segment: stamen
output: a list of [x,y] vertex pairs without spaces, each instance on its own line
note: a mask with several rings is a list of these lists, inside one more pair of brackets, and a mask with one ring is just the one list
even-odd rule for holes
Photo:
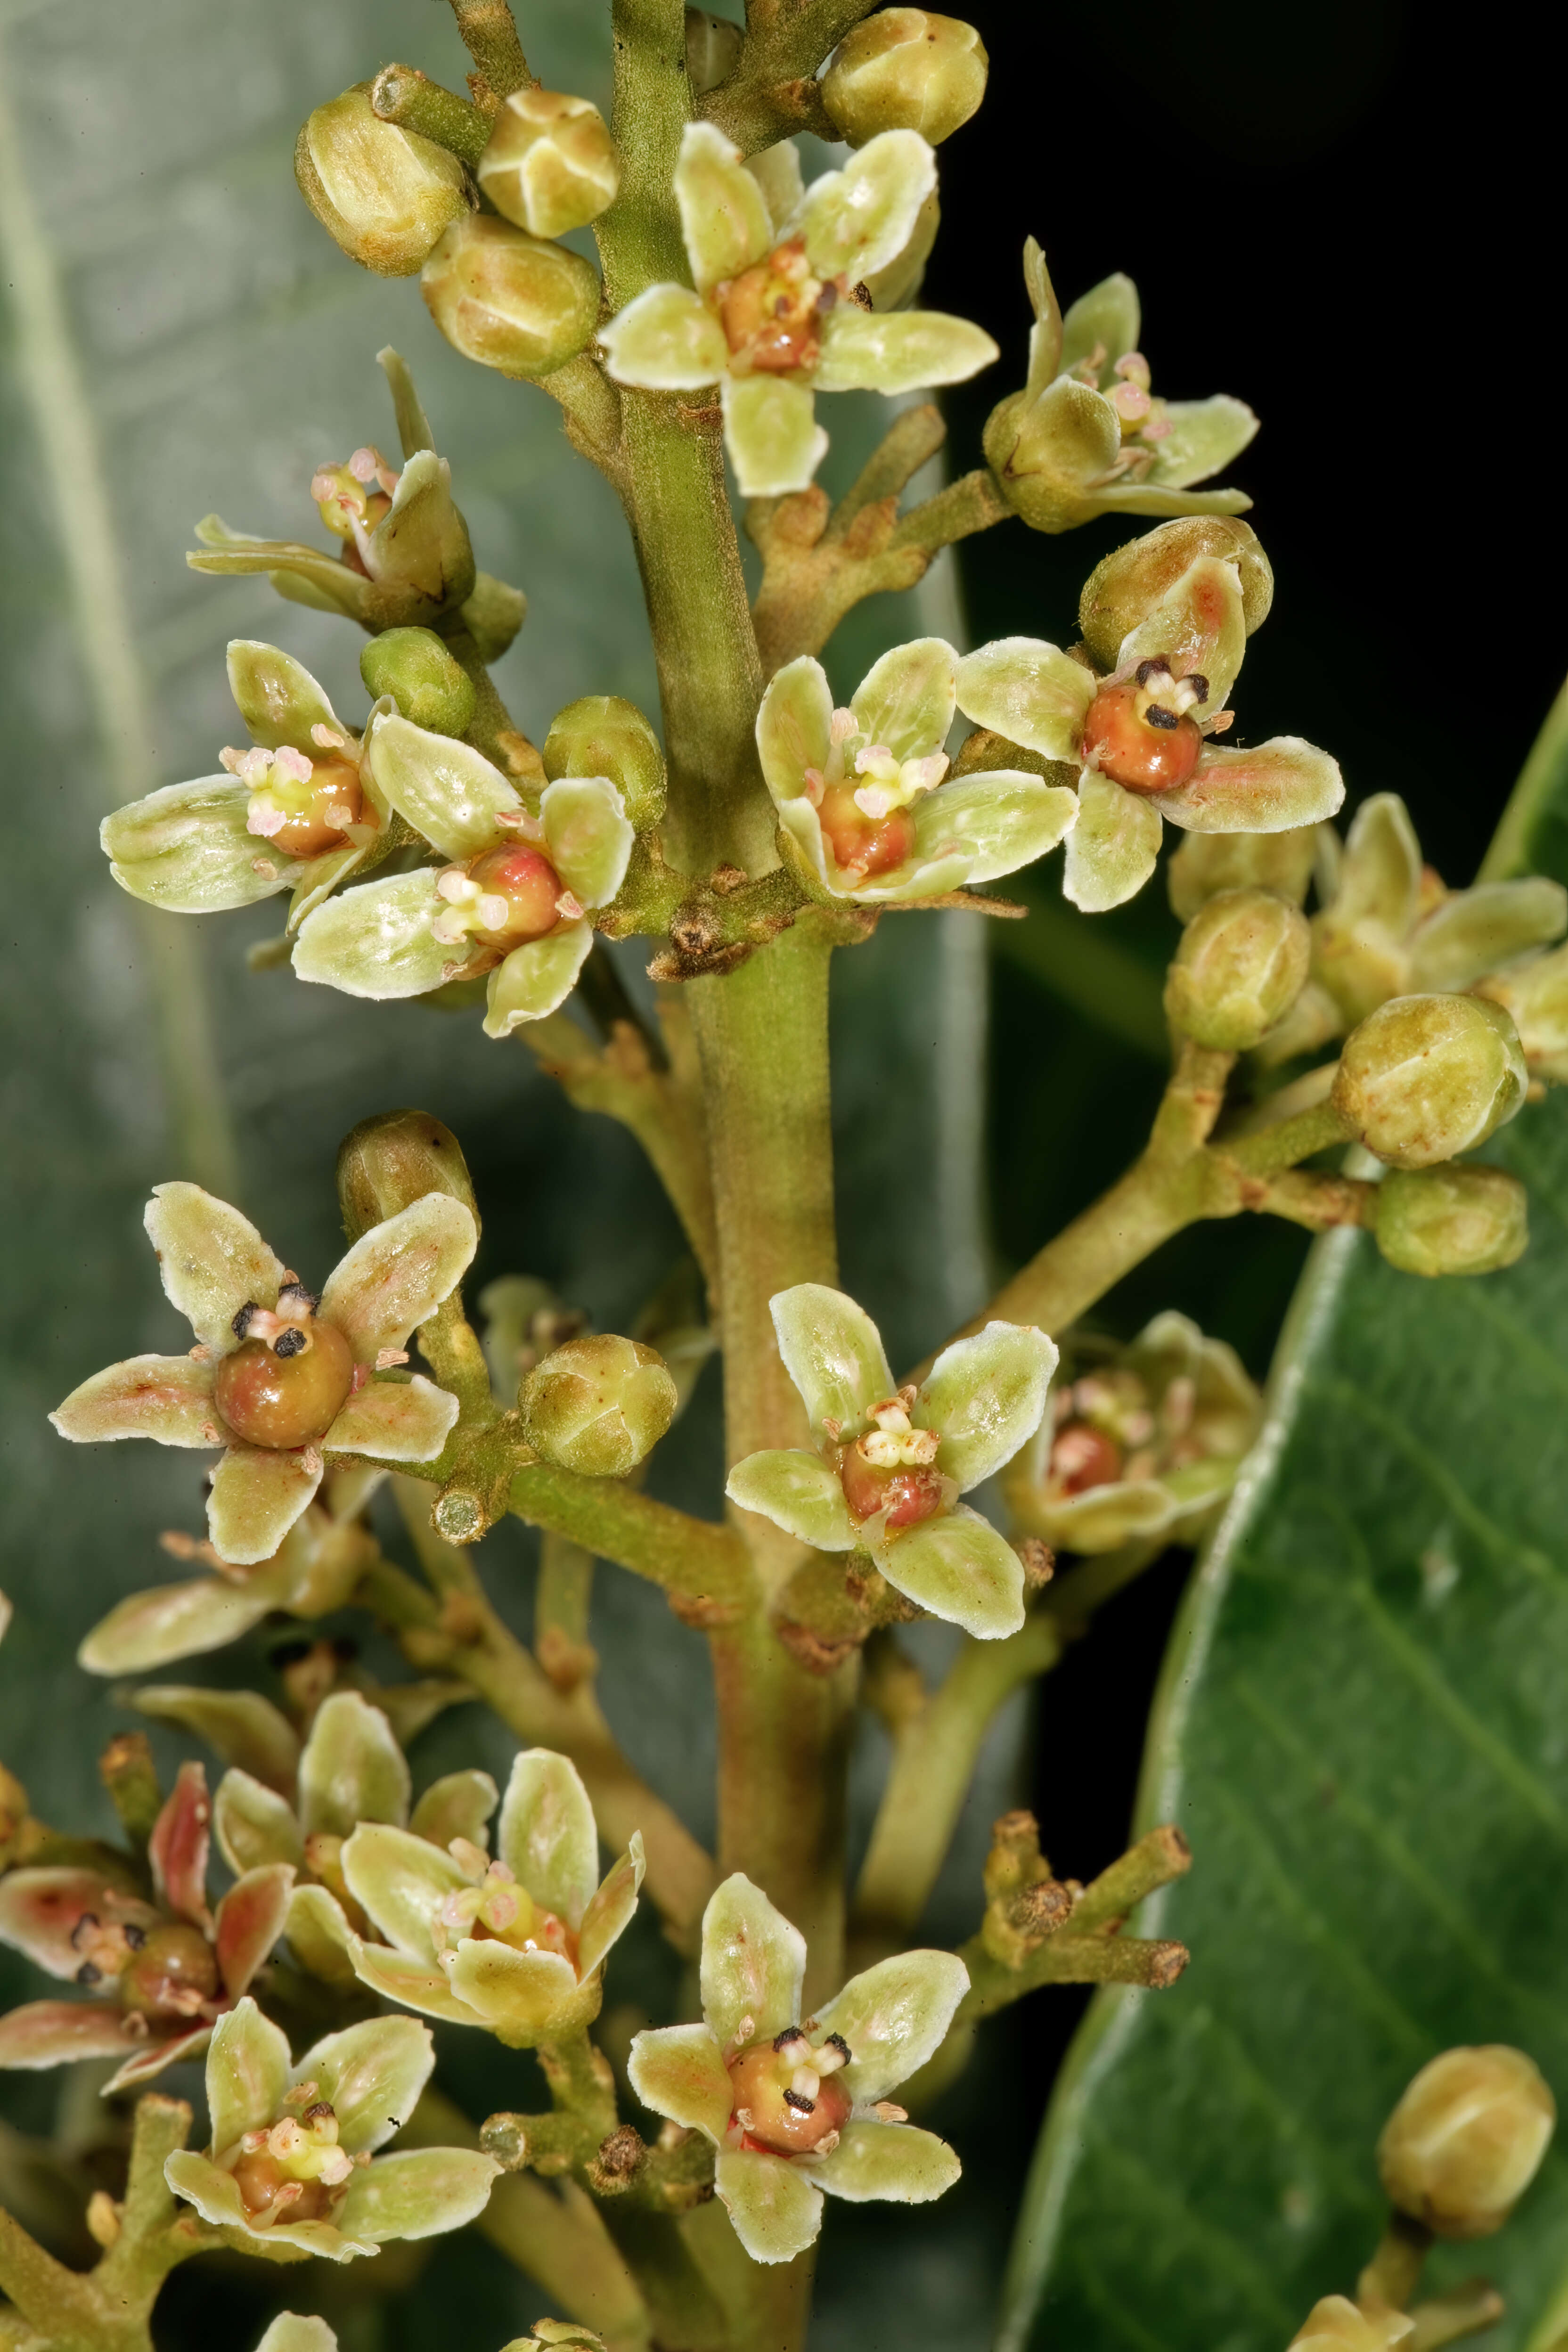
[[773,2050],[783,2055],[795,2043],[805,2043],[806,2038],[800,2025],[791,2025],[774,2037],[773,2044]]
[[1151,703],[1144,711],[1143,718],[1147,724],[1164,730],[1173,730],[1178,726],[1180,714],[1168,709],[1158,704]]
[[817,2061],[819,2071],[829,2071],[823,2063],[823,2059],[827,2051],[837,2052],[840,2064],[847,2064],[852,2062],[852,2053],[848,2045],[843,2037],[837,2032],[830,2032],[826,2037]]
[[1156,677],[1171,678],[1172,675],[1168,661],[1163,657],[1148,657],[1139,663],[1134,673],[1135,680],[1140,688],[1147,688]]
[[791,2088],[785,2088],[783,2094],[784,2102],[796,2112],[807,2116],[815,2112],[816,2101]]
[[298,1326],[290,1326],[282,1331],[275,1343],[274,1351],[279,1359],[289,1360],[305,1351],[310,1344],[308,1334]]
[[252,1319],[262,1311],[256,1302],[247,1302],[236,1313],[231,1321],[231,1327],[237,1339],[244,1341],[247,1337]]

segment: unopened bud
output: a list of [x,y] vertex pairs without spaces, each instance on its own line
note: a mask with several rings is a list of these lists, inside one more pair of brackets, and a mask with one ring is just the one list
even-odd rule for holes
[[593,1335],[572,1339],[552,1352],[523,1379],[518,1396],[528,1440],[550,1463],[587,1475],[623,1476],[641,1462],[671,1424],[678,1402],[676,1384],[659,1355],[637,1342],[613,1335]]
[[1305,917],[1289,900],[1263,888],[1223,891],[1209,898],[1184,931],[1166,980],[1165,1010],[1175,1027],[1201,1046],[1219,1052],[1245,1052],[1257,1045],[1293,1004],[1308,977],[1311,937]]
[[1392,2203],[1443,2238],[1465,2239],[1489,2234],[1500,2228],[1535,2175],[1554,2128],[1555,2106],[1552,2092],[1531,2058],[1513,2047],[1496,2044],[1450,2049],[1418,2072],[1395,2107],[1377,2144],[1382,2184]]
[[1528,1194],[1520,1181],[1506,1171],[1484,1166],[1466,1165],[1391,1171],[1377,1190],[1375,1235],[1382,1256],[1400,1271],[1426,1276],[1486,1274],[1513,1265],[1522,1255],[1528,1241]]
[[480,660],[489,667],[499,660],[513,642],[526,616],[527,601],[522,592],[489,574],[478,572],[472,592],[460,609],[460,619],[472,636]]
[[457,156],[416,132],[379,119],[373,110],[369,84],[361,84],[311,112],[298,136],[295,158],[296,177],[308,204],[343,251],[352,258],[381,275],[408,276],[417,272],[446,229],[470,212],[464,168]]
[[1303,904],[1312,876],[1320,827],[1310,825],[1273,834],[1184,834],[1166,872],[1171,908],[1181,921],[1189,923],[1209,899],[1222,892],[1250,887],[1270,890],[1298,907]]
[[665,811],[667,771],[658,740],[648,720],[632,702],[616,696],[588,696],[563,708],[552,720],[542,751],[545,774],[552,782],[564,777],[605,776],[618,788],[633,828],[641,833],[657,824]]
[[544,377],[584,349],[598,321],[600,289],[598,276],[585,260],[558,245],[535,238],[504,220],[482,215],[467,217],[449,227],[424,266],[422,295],[440,331],[464,356],[519,378]]
[[620,165],[614,142],[598,109],[586,100],[531,87],[514,91],[500,107],[476,173],[487,195],[506,219],[540,238],[557,238],[596,219],[614,201],[619,187]]
[[1528,1079],[1514,1023],[1500,1006],[1472,996],[1428,994],[1392,998],[1369,1015],[1346,1039],[1331,1100],[1358,1140],[1394,1168],[1430,1168],[1479,1144],[1517,1112],[1523,1101]]
[[900,6],[880,10],[857,26],[838,46],[820,80],[825,108],[837,131],[851,146],[859,147],[879,133],[897,129],[915,130],[933,147],[960,128],[978,109],[986,87],[988,56],[973,26],[917,7]]
[[1476,992],[1503,1006],[1514,1020],[1530,1073],[1550,1083],[1568,1083],[1568,945],[1514,962],[1480,982]]
[[439,637],[428,630],[411,626],[387,630],[370,640],[360,653],[361,677],[374,698],[390,695],[401,715],[424,729],[450,736],[462,736],[472,719],[477,698],[475,687]]
[[1319,2300],[1290,2343],[1287,2352],[1390,2352],[1407,2342],[1414,2333],[1415,2321],[1405,2315],[1382,2307],[1364,2312],[1344,2295],[1335,2294]]
[[1170,520],[1104,558],[1090,574],[1080,597],[1079,621],[1084,644],[1104,669],[1115,667],[1124,638],[1144,620],[1195,561],[1207,556],[1237,566],[1240,578],[1246,631],[1250,635],[1268,616],[1273,595],[1273,572],[1254,530],[1237,517],[1197,515]]
[[744,37],[741,25],[689,5],[685,9],[685,37],[688,77],[693,96],[702,96],[726,80],[737,61]]
[[479,1213],[464,1156],[455,1136],[440,1120],[414,1109],[401,1109],[367,1118],[353,1129],[340,1146],[337,1162],[337,1185],[345,1230],[351,1242],[432,1192],[448,1194],[468,1208],[479,1224]]

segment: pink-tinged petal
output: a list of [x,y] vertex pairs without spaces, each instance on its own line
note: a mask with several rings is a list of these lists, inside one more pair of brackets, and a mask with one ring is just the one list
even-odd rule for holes
[[171,2066],[202,2055],[208,2046],[213,2027],[205,2023],[191,2031],[165,2041],[153,2041],[140,2043],[135,2053],[102,2087],[101,2095],[107,2097],[125,2090],[138,2088],[155,2079]]
[[512,2046],[527,2046],[582,2010],[576,1970],[562,1954],[542,1950],[519,1950],[496,1939],[465,1939],[459,1943],[447,1979],[454,1995],[468,2003],[501,2040]]
[[843,2072],[843,2083],[857,2103],[876,2102],[919,2070],[941,2045],[969,1982],[967,1969],[955,1954],[932,1950],[915,1950],[894,1956],[857,1975],[816,2016],[821,2032],[837,2032],[848,2045],[852,2056]]
[[1118,676],[1128,672],[1145,657],[1164,659],[1178,677],[1197,672],[1210,689],[1204,700],[1193,706],[1195,715],[1206,716],[1225,708],[1243,660],[1247,632],[1238,568],[1212,557],[1199,557],[1175,583],[1145,619],[1122,640],[1118,657]]
[[232,2150],[245,2133],[268,2126],[278,2119],[289,2082],[289,2050],[286,2035],[261,2012],[254,2000],[246,1998],[218,2021],[213,2031],[205,2073],[213,2150],[220,2157]]
[[159,1913],[92,1869],[64,1866],[15,1868],[0,1877],[0,1942],[12,1947],[58,1979],[75,1980],[84,1959],[71,1940],[84,1916],[92,1916],[105,1926],[126,1923],[150,1929],[158,1924]]
[[[206,1742],[225,1763],[235,1766],[280,1793],[292,1790],[300,1751],[299,1736],[279,1708],[258,1692],[184,1685],[143,1685],[132,1695],[137,1710],[157,1720],[178,1723]],[[288,1853],[252,1859],[291,1859]]]
[[363,1454],[383,1461],[425,1464],[438,1457],[459,1415],[458,1399],[417,1373],[408,1381],[373,1381],[348,1400],[321,1441],[327,1451]]
[[40,2070],[82,2059],[122,2056],[130,2041],[121,2011],[92,2003],[42,2000],[22,2005],[0,2018],[0,2070]]
[[338,2218],[342,2230],[376,2246],[391,2239],[420,2239],[460,2229],[483,2210],[501,2166],[478,2150],[437,2147],[404,2151],[376,2159],[353,2174]]
[[378,2150],[412,2115],[435,2067],[434,2044],[429,2029],[409,2017],[375,2017],[321,2038],[302,2056],[291,2073],[295,2086],[313,2081],[338,2117],[340,2144],[353,2156]]
[[273,1307],[286,1269],[252,1224],[237,1209],[185,1181],[157,1185],[144,1213],[144,1225],[158,1258],[163,1287],[172,1303],[188,1318],[198,1340],[222,1352],[237,1344],[232,1327],[234,1315],[247,1303]]
[[715,2164],[715,2191],[727,2210],[737,2238],[753,2262],[771,2263],[789,2261],[813,2244],[820,2231],[823,2200],[807,2169],[789,2159],[755,2151],[721,2149]]
[[717,2041],[707,2025],[690,2024],[640,2032],[632,2039],[627,2074],[633,2089],[644,2106],[689,2129],[700,2130],[716,2144],[723,2138],[733,2105],[732,2085]]
[[295,1872],[289,1864],[273,1864],[245,1873],[221,1899],[216,1916],[215,1941],[222,1983],[231,2000],[239,1999],[284,1931]]
[[205,1895],[213,1810],[202,1763],[189,1760],[180,1767],[174,1789],[160,1811],[149,1842],[149,1856],[155,1887],[167,1907],[185,1916],[210,1935],[213,1924]]
[[825,2190],[850,2201],[889,2200],[910,2203],[931,2201],[955,2184],[963,2170],[953,2149],[935,2135],[910,2126],[856,2118],[846,2126],[833,2153],[812,2166],[813,2176]]
[[233,1565],[252,1566],[270,1559],[312,1499],[321,1481],[324,1464],[317,1449],[281,1452],[235,1445],[226,1452],[216,1467],[207,1506],[209,1535],[219,1558]]
[[702,1922],[700,1987],[704,2018],[721,2046],[768,2038],[802,2020],[801,1993],[805,1960],[805,1938],[746,1876],[736,1873],[721,1884],[710,1899]]
[[1153,796],[1154,805],[1176,826],[1195,833],[1277,833],[1324,821],[1338,812],[1345,794],[1340,766],[1331,756],[1298,738],[1285,736],[1247,751],[1206,746],[1187,782],[1175,791]]
[[282,1595],[276,1581],[265,1574],[242,1585],[222,1577],[190,1578],[129,1595],[91,1629],[78,1651],[78,1663],[89,1672],[103,1675],[134,1674],[228,1645],[281,1603]]
[[598,1843],[592,1807],[579,1773],[569,1759],[542,1747],[521,1752],[514,1759],[498,1822],[497,1854],[536,1901],[575,1929],[583,1919],[598,1877]]
[[626,1852],[619,1858],[594,1895],[584,1914],[579,1933],[578,1972],[584,1980],[593,1973],[631,1921],[645,1874],[646,1864],[641,1833],[634,1831]]
[[353,1244],[327,1279],[320,1312],[348,1337],[358,1361],[374,1365],[380,1351],[405,1348],[414,1329],[436,1312],[462,1279],[477,1247],[478,1231],[471,1212],[447,1193],[432,1192],[371,1229]]
[[49,1417],[59,1434],[75,1443],[102,1443],[141,1437],[171,1446],[202,1449],[221,1446],[229,1442],[213,1402],[214,1367],[187,1358],[142,1355],[107,1368],[79,1385]]
[[475,2009],[451,1992],[445,1973],[431,1963],[380,1945],[357,1941],[353,1948],[354,1971],[361,1982],[384,1998],[442,2021],[478,2028],[486,2021]]

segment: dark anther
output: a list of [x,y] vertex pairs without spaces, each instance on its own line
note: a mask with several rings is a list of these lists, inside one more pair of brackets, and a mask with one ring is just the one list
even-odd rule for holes
[[1188,673],[1183,682],[1193,693],[1199,702],[1207,701],[1209,698],[1209,682],[1202,673]]
[[85,1911],[79,1918],[71,1931],[69,1940],[72,1948],[80,1949],[80,1942],[84,1930],[90,1929],[96,1930],[100,1924],[98,1915]]
[[773,2046],[776,2052],[783,2052],[793,2043],[805,2039],[800,2025],[791,2025],[774,2037]]
[[279,1305],[286,1299],[303,1307],[311,1314],[317,1313],[320,1306],[320,1297],[300,1282],[295,1281],[283,1286],[279,1292]]
[[75,1974],[75,1982],[85,1988],[95,1987],[102,1981],[102,1970],[89,1961],[83,1963]]
[[816,2101],[787,2087],[783,2094],[784,2103],[796,2112],[808,2116],[815,2112]]
[[837,2049],[845,2063],[848,2064],[852,2060],[852,2053],[845,2039],[837,2032],[830,2032],[826,2038],[825,2046]]
[[309,1343],[307,1334],[298,1327],[291,1326],[279,1334],[275,1343],[274,1351],[277,1356],[285,1360],[293,1358],[304,1350]]
[[231,1327],[237,1338],[243,1341],[247,1336],[252,1318],[259,1311],[257,1302],[247,1302],[237,1311],[232,1319]]
[[1178,726],[1178,715],[1156,704],[1150,704],[1143,714],[1146,723],[1161,729],[1173,730]]
[[121,1931],[130,1948],[133,1951],[139,1951],[144,1948],[147,1940],[146,1932],[142,1927],[132,1923],[126,1923]]
[[335,2111],[329,2102],[319,2100],[310,2105],[304,2112],[301,2120],[304,2125],[325,2119],[335,2120]]
[[1169,662],[1163,657],[1149,657],[1140,662],[1135,672],[1136,682],[1140,688],[1147,688],[1153,677],[1171,675]]

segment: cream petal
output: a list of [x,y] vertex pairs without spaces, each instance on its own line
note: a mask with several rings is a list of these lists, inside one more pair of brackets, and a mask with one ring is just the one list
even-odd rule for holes
[[942,1438],[936,1465],[965,1492],[994,1475],[1016,1454],[1039,1428],[1058,1352],[1053,1342],[1036,1328],[992,1321],[978,1333],[952,1343],[939,1355],[917,1398],[912,1417],[917,1425],[936,1430]]
[[489,976],[484,1034],[497,1040],[510,1035],[518,1025],[545,1017],[558,1009],[569,996],[593,946],[593,931],[585,922],[567,922],[552,932],[513,950]]
[[220,1351],[237,1345],[232,1318],[246,1304],[273,1307],[286,1269],[252,1223],[237,1209],[189,1181],[171,1181],[155,1186],[143,1215],[144,1227],[157,1256],[163,1287],[173,1304],[190,1322],[199,1341]]
[[1212,833],[1278,833],[1324,821],[1340,808],[1345,794],[1339,765],[1331,757],[1296,737],[1276,738],[1251,750],[1227,750],[1206,745],[1190,779],[1178,790],[1153,796],[1155,806],[1170,822],[1187,831]]
[[257,2352],[338,2352],[337,2338],[328,2323],[319,2317],[283,2312],[272,2321],[257,2346]]
[[350,1893],[395,1948],[428,1966],[434,1959],[432,1924],[436,1911],[449,1895],[466,1887],[469,1883],[455,1861],[407,1830],[387,1824],[361,1823],[342,1850],[342,1866]]
[[332,1271],[322,1291],[320,1314],[346,1335],[360,1363],[374,1364],[381,1352],[403,1350],[415,1329],[430,1318],[458,1286],[473,1257],[479,1233],[470,1210],[446,1192],[430,1192],[367,1231],[355,1242]]
[[742,1509],[755,1512],[816,1549],[837,1552],[852,1550],[859,1540],[855,1522],[849,1512],[839,1477],[821,1456],[799,1448],[763,1451],[745,1458],[731,1470],[724,1492]]
[[596,908],[613,902],[623,883],[635,838],[620,791],[609,779],[600,776],[563,777],[545,786],[539,806],[549,856],[564,884],[584,908]]
[[955,715],[958,656],[945,640],[932,636],[895,646],[879,659],[850,699],[859,730],[900,762],[942,751]]
[[935,2135],[910,2126],[852,2119],[845,2127],[835,2150],[812,2167],[813,2177],[824,2190],[849,2201],[888,2200],[907,2203],[925,2203],[938,2198],[957,2182],[963,2169],[954,2150]]
[[375,2246],[393,2239],[418,2239],[451,2232],[474,2220],[484,2209],[501,2166],[478,2150],[437,2147],[403,2151],[377,2158],[353,2176],[339,2217],[340,2227]]
[[1127,791],[1106,777],[1086,770],[1079,779],[1078,820],[1068,836],[1063,879],[1064,895],[1084,912],[1102,912],[1136,896],[1155,870],[1163,833],[1160,809],[1149,799]]
[[278,2119],[289,2079],[289,2041],[280,2029],[262,2013],[255,2000],[247,1996],[216,2022],[206,2056],[205,2084],[214,2151],[220,2156],[234,2147],[245,2133],[270,2126]]
[[300,861],[288,858],[247,828],[251,787],[226,774],[166,786],[110,814],[100,824],[100,838],[114,879],[133,897],[167,912],[208,913],[247,906],[296,884],[303,869]]
[[593,1811],[580,1775],[569,1759],[541,1747],[520,1752],[512,1765],[498,1823],[497,1853],[537,1903],[558,1915],[575,1931],[598,1882],[598,1845]]
[[216,1465],[207,1504],[208,1534],[220,1559],[235,1565],[253,1565],[270,1559],[289,1529],[309,1505],[320,1486],[323,1465],[319,1451],[281,1452],[232,1445]]
[[831,752],[832,695],[825,670],[814,657],[804,655],[779,669],[768,683],[757,716],[755,733],[764,779],[776,805],[800,798],[807,768],[825,772]]
[[847,275],[853,284],[887,267],[902,252],[913,234],[921,206],[936,185],[935,158],[927,142],[912,130],[893,130],[875,136],[855,152],[842,170],[822,175],[807,189],[801,226],[811,267],[823,278]]
[[727,371],[730,349],[721,323],[698,293],[672,283],[652,285],[615,315],[599,331],[607,372],[616,382],[647,389],[679,391],[700,390],[718,382]]
[[331,986],[351,994],[383,1002],[427,993],[441,986],[460,953],[435,939],[430,924],[439,907],[433,870],[423,868],[363,884],[321,902],[300,926],[292,956],[293,969],[301,981]]
[[356,1981],[355,1956],[360,1942],[349,1927],[342,1906],[324,1885],[295,1885],[290,1897],[285,1932],[292,1956],[302,1969],[340,1991],[351,1990]]
[[1418,840],[1402,797],[1386,792],[1369,796],[1356,811],[1346,834],[1337,882],[1326,917],[1336,931],[1374,927],[1393,941],[1403,941],[1415,926],[1419,913],[1423,860]]
[[632,2041],[626,2069],[633,2090],[645,2105],[687,2128],[700,2130],[716,2144],[723,2138],[733,2103],[731,2084],[717,2040],[705,2023],[640,2031]]
[[786,2158],[746,2149],[721,2149],[715,2163],[715,2189],[744,2252],[755,2262],[770,2263],[788,2262],[814,2243],[821,2228],[822,2197],[807,2168]]
[[841,2079],[858,2105],[876,2102],[920,2070],[941,2046],[969,1983],[967,1969],[955,1954],[933,1950],[912,1950],[891,1957],[854,1977],[817,2015],[820,2032],[839,2033],[852,2052]]
[[192,1578],[130,1595],[115,1606],[87,1635],[78,1650],[78,1663],[88,1672],[106,1675],[141,1672],[227,1646],[282,1603],[286,1583],[265,1573],[239,1584],[220,1577]]
[[1016,1551],[981,1515],[961,1504],[946,1513],[916,1525],[890,1540],[870,1545],[878,1567],[896,1589],[938,1617],[959,1625],[977,1639],[999,1639],[1018,1631],[1024,1622],[1022,1564]]
[[1226,706],[1243,661],[1247,634],[1238,567],[1210,556],[1196,559],[1135,629],[1123,639],[1118,655],[1118,675],[1127,672],[1146,657],[1166,660],[1176,677],[1200,673],[1209,688],[1205,698],[1191,707],[1195,717],[1219,711]]
[[0,2017],[0,2069],[10,2071],[42,2070],[84,2059],[122,2057],[130,2041],[121,2011],[95,2003],[41,2000],[20,2005]]
[[339,724],[326,694],[313,676],[291,656],[262,641],[232,640],[226,648],[226,669],[231,692],[254,743],[271,751],[287,744],[304,749],[310,745],[312,727],[321,724],[336,730]]
[[1041,778],[1025,771],[980,771],[938,788],[914,803],[915,853],[922,860],[934,862],[962,855],[967,882],[977,885],[1016,870],[1053,850],[1076,824],[1079,812],[1078,795],[1068,786],[1048,784]]
[[1421,922],[1411,940],[1408,986],[1413,992],[1467,989],[1486,974],[1559,939],[1568,923],[1568,896],[1561,884],[1541,875],[1479,885],[1449,895]]
[[394,710],[374,720],[367,740],[367,761],[375,783],[390,805],[442,856],[455,862],[468,859],[505,838],[498,815],[521,810],[523,804],[513,784],[474,747],[457,739],[426,730]]
[[694,283],[700,292],[740,274],[768,253],[773,242],[773,226],[765,199],[757,180],[745,168],[738,149],[711,124],[698,122],[686,125],[674,173],[674,188]]
[[351,1397],[321,1441],[328,1451],[363,1454],[385,1462],[423,1463],[438,1458],[459,1416],[458,1400],[419,1373],[405,1381],[373,1381]]
[[338,2117],[340,2144],[353,2155],[376,2151],[410,2118],[434,2068],[434,2046],[429,2029],[409,2017],[379,2017],[362,2021],[320,2039],[293,2067],[290,2081],[294,2086],[313,2081]]
[[843,1293],[820,1284],[801,1284],[775,1295],[769,1302],[782,1360],[804,1403],[812,1432],[835,1438],[857,1434],[871,1405],[891,1395],[894,1384],[878,1329],[866,1311]]
[[868,388],[892,396],[910,390],[965,381],[999,357],[998,345],[983,330],[960,317],[917,310],[870,314],[846,303],[831,311],[824,323],[821,358],[814,379],[825,393]]
[[146,1354],[107,1368],[75,1389],[49,1418],[59,1434],[75,1443],[101,1443],[144,1437],[166,1445],[209,1450],[228,1441],[213,1401],[213,1367],[184,1357],[172,1358]]
[[1161,421],[1171,429],[1155,446],[1156,454],[1151,478],[1157,483],[1180,489],[1223,471],[1249,444],[1258,430],[1259,420],[1245,402],[1222,393],[1200,402],[1165,402],[1161,404]]
[[212,1747],[225,1762],[237,1767],[271,1789],[285,1791],[292,1790],[300,1750],[299,1736],[283,1713],[259,1692],[208,1686],[148,1685],[134,1692],[133,1702],[138,1710],[156,1720],[181,1724]]
[[453,1995],[468,2003],[491,2030],[512,2046],[526,2046],[561,2024],[580,2003],[577,1972],[560,1952],[519,1950],[497,1939],[461,1940],[447,1975]]
[[300,1760],[298,1801],[300,1826],[306,1836],[319,1832],[347,1838],[363,1820],[402,1825],[407,1817],[412,1786],[407,1763],[384,1713],[353,1690],[331,1692],[320,1706]]
[[205,2053],[213,2029],[205,2022],[187,2032],[166,2039],[140,2042],[112,2076],[100,2086],[100,2095],[105,2098],[145,2086],[172,2066],[191,2061]]
[[585,1982],[617,1941],[633,1916],[647,1868],[641,1832],[633,1831],[626,1853],[619,1857],[590,1899],[580,1924],[577,1966],[580,1976]]
[[500,1799],[498,1788],[489,1773],[470,1767],[443,1776],[426,1789],[415,1806],[407,1824],[414,1834],[445,1851],[453,1837],[461,1836],[482,1849],[488,1844],[488,1824]]
[[384,1998],[445,2021],[478,2029],[486,2022],[478,2011],[450,1990],[446,1971],[426,1961],[378,1945],[356,1942],[353,1948],[354,1972],[363,1983]]
[[736,1873],[721,1884],[708,1902],[702,1923],[700,1980],[704,2019],[721,2046],[769,2038],[788,2025],[799,2022],[806,1948],[803,1937],[747,1877]]
[[1052,643],[1022,636],[1012,636],[990,642],[960,659],[957,677],[957,701],[968,719],[1053,761],[1077,764],[1084,719],[1098,688],[1093,675]]
[[726,444],[742,496],[747,499],[784,495],[805,490],[828,447],[828,435],[816,423],[813,395],[808,385],[763,373],[742,378],[726,373],[720,385]]
[[229,1868],[237,1875],[272,1864],[286,1863],[299,1869],[304,1866],[304,1850],[300,1824],[287,1797],[238,1767],[226,1770],[215,1794],[213,1828],[219,1850]]
[[1127,274],[1116,271],[1073,301],[1062,317],[1060,347],[1054,373],[1071,373],[1099,354],[1096,380],[1100,389],[1109,389],[1115,383],[1114,361],[1138,350],[1141,328],[1141,305],[1135,283]]

